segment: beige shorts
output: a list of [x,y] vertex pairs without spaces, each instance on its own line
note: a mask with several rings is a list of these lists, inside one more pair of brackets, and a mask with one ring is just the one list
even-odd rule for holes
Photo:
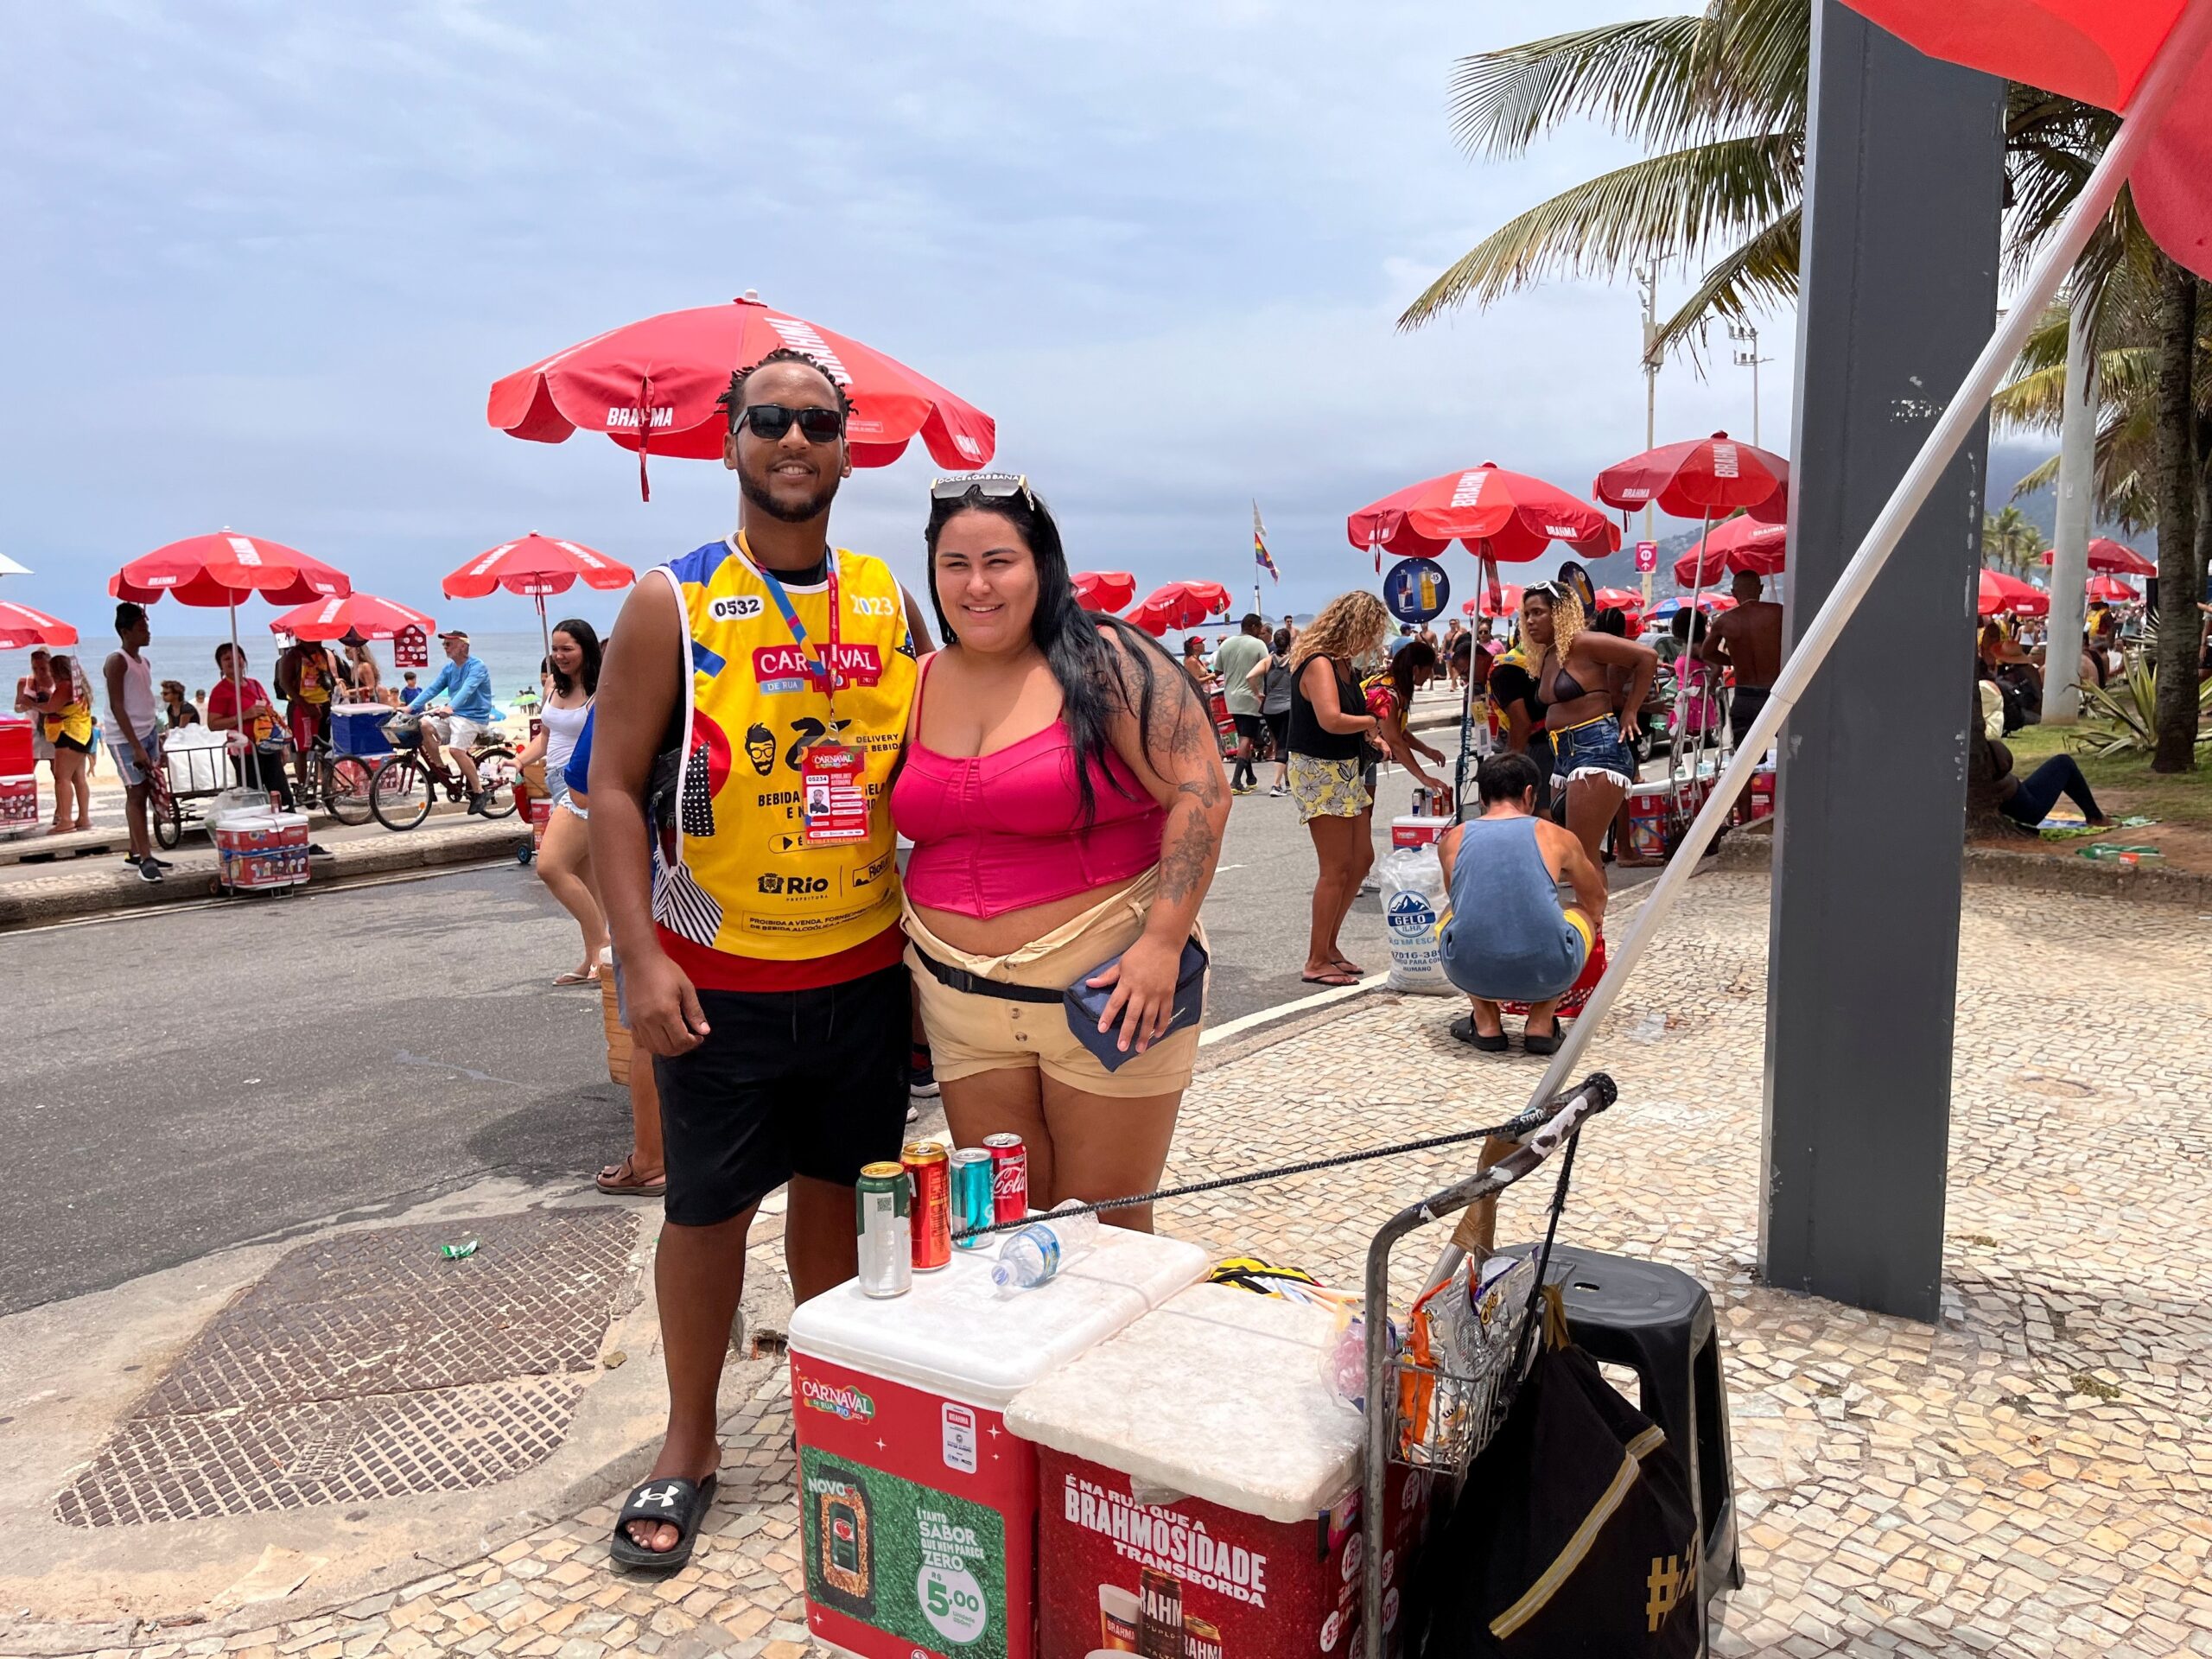
[[1202,1024],[1176,1033],[1109,1071],[1071,1031],[1065,1006],[1021,1001],[951,989],[936,978],[917,956],[918,947],[937,961],[985,978],[1012,984],[1061,990],[1125,950],[1141,936],[1158,882],[1157,867],[1096,906],[1042,937],[1001,957],[982,957],[959,950],[938,939],[907,907],[901,920],[910,940],[906,957],[917,988],[936,1077],[942,1084],[1003,1069],[1035,1069],[1067,1087],[1108,1097],[1140,1098],[1179,1092],[1191,1082]]

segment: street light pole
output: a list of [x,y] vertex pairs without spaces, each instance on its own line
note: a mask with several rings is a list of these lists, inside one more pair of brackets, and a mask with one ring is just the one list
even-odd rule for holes
[[1728,337],[1738,346],[1733,355],[1735,365],[1750,367],[1751,373],[1751,442],[1756,447],[1760,443],[1760,423],[1759,366],[1774,359],[1758,355],[1758,332],[1754,325],[1744,322],[1728,324]]
[[[1642,361],[1647,385],[1647,418],[1646,452],[1656,448],[1656,387],[1658,363],[1655,350],[1657,333],[1656,267],[1646,267],[1637,273],[1643,300]],[[1650,611],[1653,595],[1653,571],[1642,573],[1642,599],[1644,613]],[[1648,499],[1644,511],[1643,540],[1656,541],[1653,505]]]

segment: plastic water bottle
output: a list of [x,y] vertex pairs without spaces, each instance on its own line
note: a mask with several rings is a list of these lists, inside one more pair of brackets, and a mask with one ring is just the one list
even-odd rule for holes
[[1007,1236],[991,1272],[995,1284],[1003,1290],[1032,1289],[1050,1281],[1068,1262],[1096,1244],[1100,1225],[1096,1214],[1061,1215],[1056,1211]]

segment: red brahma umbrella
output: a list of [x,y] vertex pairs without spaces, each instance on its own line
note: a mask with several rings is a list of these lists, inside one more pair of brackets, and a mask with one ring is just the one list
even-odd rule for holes
[[1470,602],[1471,607],[1478,605],[1480,614],[1495,618],[1516,614],[1522,601],[1523,588],[1516,584],[1503,584],[1494,592],[1486,592],[1480,595],[1478,601]]
[[12,651],[38,646],[63,647],[78,644],[79,633],[73,626],[29,607],[15,602],[0,601],[0,650]]
[[[2131,548],[2107,538],[2096,537],[2088,542],[2087,568],[2093,572],[2120,575],[2155,576],[2158,571],[2155,563]],[[2055,550],[2046,550],[2042,556],[2042,563],[2049,567],[2055,563]]]
[[1378,568],[1382,548],[1402,556],[1434,556],[1455,540],[1478,556],[1509,563],[1534,560],[1555,541],[1565,541],[1580,553],[1599,557],[1619,550],[1620,532],[1599,508],[1540,480],[1504,470],[1487,461],[1478,467],[1414,484],[1348,516],[1347,535],[1353,546],[1376,550]]
[[[2151,110],[2151,124],[2127,176],[2134,207],[2145,229],[2173,259],[2212,280],[2212,16],[2200,0],[1847,0],[1854,10],[1929,54],[2135,117],[2155,62],[2168,57],[2174,65],[2172,84],[2159,87],[2164,107]],[[2042,307],[2041,296],[2014,302]]]
[[1135,594],[1135,578],[1130,573],[1112,571],[1078,571],[1072,574],[1071,581],[1077,603],[1084,609],[1096,612],[1118,612],[1129,604]]
[[991,417],[893,359],[846,336],[766,307],[751,289],[731,303],[666,313],[610,330],[508,375],[492,386],[487,405],[488,423],[518,437],[556,443],[579,428],[599,431],[639,453],[641,491],[647,498],[646,453],[714,460],[722,455],[728,422],[715,402],[728,391],[732,374],[779,348],[794,349],[814,358],[840,380],[853,403],[847,432],[854,466],[877,467],[896,461],[918,433],[937,462],[952,471],[981,467],[995,452],[995,426]]
[[1226,588],[1214,582],[1172,582],[1155,590],[1126,614],[1125,620],[1158,639],[1171,630],[1193,630],[1210,618],[1227,615],[1232,601]]
[[351,593],[351,581],[341,572],[289,546],[225,530],[168,543],[124,565],[109,584],[111,595],[144,604],[154,602],[166,594],[189,606],[227,608],[232,652],[234,698],[238,696],[236,607],[241,599],[257,592],[274,603],[293,606]]
[[2135,601],[2141,597],[2138,589],[2116,577],[2107,575],[2100,575],[2090,579],[2087,585],[2087,594],[2090,599],[2104,601],[2108,603]]
[[443,580],[442,590],[449,599],[484,598],[499,588],[535,599],[548,655],[550,648],[544,599],[565,592],[580,579],[594,589],[611,590],[628,586],[635,578],[632,569],[579,543],[545,537],[534,532],[490,550]]
[[273,602],[295,606],[319,597],[347,594],[351,581],[340,571],[286,545],[226,530],[169,543],[125,564],[108,585],[112,596],[145,604],[168,594],[185,604],[206,607],[234,607],[240,598],[257,592]]
[[1695,587],[1716,583],[1722,575],[1748,571],[1765,577],[1779,574],[1785,569],[1787,533],[1784,524],[1762,523],[1754,517],[1745,514],[1714,527],[1675,563],[1673,572],[1678,585]]
[[1626,511],[1653,505],[1673,517],[1706,518],[1747,508],[1761,519],[1779,524],[1786,515],[1789,463],[1780,456],[1717,432],[1709,438],[1661,446],[1606,467],[1595,479],[1592,493],[1599,500]]
[[432,617],[390,600],[357,593],[312,602],[280,615],[270,623],[271,631],[303,641],[330,642],[353,638],[360,640],[389,640],[409,626],[421,628],[426,635],[436,632]]
[[2050,611],[2050,595],[2044,590],[1999,572],[1984,569],[1978,573],[1977,614],[1986,617],[2005,612],[2021,615],[2044,615]]

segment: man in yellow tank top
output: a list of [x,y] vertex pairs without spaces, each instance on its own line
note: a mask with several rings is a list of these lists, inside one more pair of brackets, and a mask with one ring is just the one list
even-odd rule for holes
[[689,1558],[720,1459],[714,1400],[742,1285],[747,1229],[760,1198],[788,1183],[785,1253],[796,1300],[822,1294],[856,1272],[854,1185],[864,1163],[897,1160],[906,1123],[910,1014],[887,791],[927,636],[918,608],[881,561],[830,546],[829,508],[850,463],[843,431],[848,404],[833,365],[780,350],[732,378],[724,459],[742,489],[738,531],[644,575],[612,634],[595,708],[589,770],[592,858],[619,960],[632,1037],[653,1057],[665,1144],[667,1187],[655,1278],[671,1398],[668,1433],[652,1472],[622,1510],[609,1550],[620,1566],[671,1571]]

